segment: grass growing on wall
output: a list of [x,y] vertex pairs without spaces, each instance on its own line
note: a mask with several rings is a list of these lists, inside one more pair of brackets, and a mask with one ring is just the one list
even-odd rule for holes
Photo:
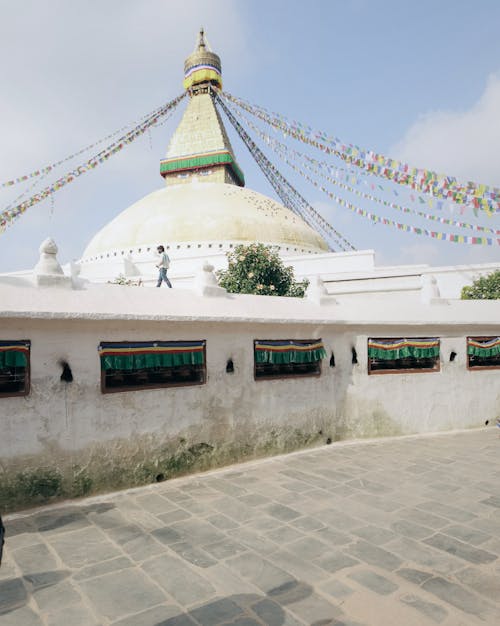
[[[0,510],[2,514],[48,503],[148,484],[255,458],[283,453],[325,442],[328,438],[322,430],[307,432],[300,429],[284,428],[272,430],[253,440],[213,443],[201,442],[191,443],[182,438],[156,448],[145,446],[138,458],[136,453],[129,455],[123,453],[123,447],[117,446],[114,451],[104,446],[87,452],[87,459],[80,459],[80,464],[60,462],[57,466],[34,466],[21,472],[5,470],[0,485]],[[24,466],[30,465],[29,460],[24,460]]]

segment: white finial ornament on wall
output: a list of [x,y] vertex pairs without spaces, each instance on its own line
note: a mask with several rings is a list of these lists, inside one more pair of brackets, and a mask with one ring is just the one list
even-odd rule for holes
[[40,256],[39,260],[34,269],[34,275],[37,286],[44,287],[58,286],[59,287],[72,287],[72,282],[71,277],[65,276],[61,266],[57,258],[58,247],[53,239],[48,236],[41,244],[39,248]]
[[316,304],[322,305],[329,304],[336,304],[338,303],[336,299],[328,294],[327,290],[323,281],[320,276],[317,276],[312,278],[307,288],[306,295],[306,299]]
[[223,297],[227,296],[227,290],[219,286],[214,271],[214,266],[206,260],[205,260],[201,269],[196,276],[195,291],[203,296],[214,297]]

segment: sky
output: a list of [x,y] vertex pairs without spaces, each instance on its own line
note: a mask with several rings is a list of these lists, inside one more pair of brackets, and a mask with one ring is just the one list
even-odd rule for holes
[[[0,184],[66,157],[136,120],[182,93],[183,61],[193,50],[199,28],[203,25],[212,49],[221,57],[225,91],[361,147],[463,179],[500,187],[500,2],[496,0],[377,0],[182,0],[83,0],[77,3],[64,0],[0,0],[0,51],[2,82],[0,105]],[[49,235],[58,243],[60,262],[78,259],[94,234],[129,205],[163,185],[158,168],[181,111],[102,165],[29,209],[0,236],[0,273],[29,268],[37,263],[39,244]],[[369,221],[340,206],[284,166],[281,170],[313,207],[325,216],[357,249],[375,249],[377,265],[402,264],[443,265],[500,262],[500,247],[456,244],[405,233]],[[237,137],[230,137],[248,187],[275,198],[274,192]],[[444,231],[440,224],[409,218],[383,206],[375,212],[402,222]],[[0,210],[4,210],[26,187],[19,186],[0,189]],[[500,230],[500,218],[480,214],[480,223]],[[472,214],[451,213],[446,215],[455,220],[475,221]],[[61,175],[89,157],[92,152],[57,171]],[[357,197],[357,206],[366,208],[366,201]],[[448,231],[472,234],[449,226]],[[49,175],[41,184],[53,182]]]

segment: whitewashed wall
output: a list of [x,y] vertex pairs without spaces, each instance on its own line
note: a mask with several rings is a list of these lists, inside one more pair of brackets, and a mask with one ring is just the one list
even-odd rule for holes
[[[158,304],[182,307],[192,301],[195,314],[201,303],[229,311],[206,321],[196,317],[179,321],[168,319],[130,319],[108,316],[77,318],[48,313],[5,317],[0,322],[1,339],[31,339],[31,391],[27,397],[0,398],[1,435],[0,440],[0,506],[11,509],[27,504],[19,492],[33,493],[41,484],[45,502],[44,480],[61,483],[52,497],[64,497],[128,486],[258,456],[350,438],[420,433],[481,426],[500,417],[500,370],[468,371],[466,367],[466,335],[499,335],[500,323],[479,325],[474,313],[480,303],[458,303],[455,314],[443,306],[421,308],[443,322],[389,323],[373,308],[371,317],[379,322],[354,323],[340,306],[313,306],[307,302],[294,302],[297,319],[289,319],[275,307],[285,307],[289,299],[242,296],[215,301],[168,290],[147,290]],[[100,365],[97,347],[101,341],[182,340],[206,339],[207,383],[203,385],[101,394]],[[254,381],[253,339],[321,338],[327,351],[320,377]],[[441,336],[441,372],[367,375],[367,337]],[[230,317],[230,306],[250,309],[258,302],[274,312],[272,320]],[[52,293],[69,307],[74,298],[84,308],[84,292],[35,291],[39,308]],[[140,304],[142,291],[116,287],[110,296],[118,309],[134,293]],[[75,379],[70,383],[62,382],[60,360],[68,361]],[[233,359],[235,373],[226,373],[227,359]],[[352,347],[357,351],[358,364],[352,364]],[[335,368],[328,366],[332,350],[335,356]],[[448,361],[452,350],[458,354],[453,362]],[[449,322],[453,316],[463,321]]]
[[[468,329],[461,328],[459,332],[432,326],[415,329],[400,327],[345,328],[338,324],[292,325],[272,324],[159,322],[20,320],[2,322],[2,338],[31,340],[31,391],[28,397],[0,398],[3,432],[0,441],[0,457],[7,458],[47,453],[52,449],[75,451],[90,445],[143,435],[168,438],[180,435],[213,441],[242,438],[276,428],[323,430],[324,439],[424,432],[479,426],[500,415],[500,371],[467,371],[466,366],[465,339]],[[207,381],[206,385],[101,394],[98,348],[99,341],[207,339]],[[258,338],[311,338],[322,337],[329,356],[334,350],[336,366],[329,368],[329,358],[324,360],[321,377],[255,381],[253,374],[253,339]],[[441,372],[368,376],[367,371],[367,338],[371,336],[441,336]],[[60,359],[69,362],[74,378],[72,384],[61,381]],[[226,374],[227,358],[233,358],[235,374]],[[352,364],[351,347],[357,348],[358,365]],[[484,328],[484,334],[497,334],[498,328]],[[448,361],[451,349],[458,353],[455,361]]]

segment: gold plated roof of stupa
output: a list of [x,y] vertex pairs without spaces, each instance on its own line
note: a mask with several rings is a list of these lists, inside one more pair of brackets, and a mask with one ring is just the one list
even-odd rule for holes
[[210,50],[204,34],[204,29],[200,28],[197,44],[192,54],[187,57],[184,64],[184,88],[189,89],[194,86],[201,83],[208,82],[222,89],[221,64],[220,58],[217,54]]
[[185,69],[188,83],[189,101],[180,122],[169,143],[166,155],[160,165],[160,171],[168,186],[188,183],[192,176],[202,176],[203,182],[219,182],[244,186],[244,175],[237,163],[232,146],[220,115],[214,103],[212,88],[221,88],[220,57],[209,49],[203,30],[201,28],[195,50],[186,60]]

